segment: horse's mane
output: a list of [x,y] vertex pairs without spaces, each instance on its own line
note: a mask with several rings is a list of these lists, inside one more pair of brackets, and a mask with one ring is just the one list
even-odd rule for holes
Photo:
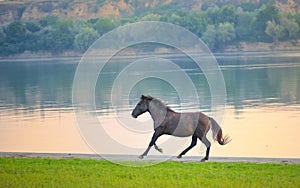
[[159,99],[151,96],[147,96],[148,99],[153,102],[158,103],[163,106],[169,111],[174,112],[174,110],[170,108],[167,104],[168,103],[166,103]]

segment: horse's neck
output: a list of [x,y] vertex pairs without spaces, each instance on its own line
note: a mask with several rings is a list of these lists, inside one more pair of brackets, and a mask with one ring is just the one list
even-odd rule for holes
[[149,112],[154,122],[154,129],[161,125],[165,118],[168,112],[168,108],[163,104],[159,102],[153,102],[149,104]]

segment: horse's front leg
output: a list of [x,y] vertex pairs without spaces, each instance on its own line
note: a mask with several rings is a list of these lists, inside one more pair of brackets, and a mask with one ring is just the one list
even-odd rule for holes
[[155,143],[158,138],[158,137],[162,135],[161,132],[156,130],[153,135],[148,147],[143,154],[139,156],[140,159],[144,159],[142,158],[147,155],[152,146],[155,145],[155,147],[157,150],[161,150],[160,147],[159,149]]

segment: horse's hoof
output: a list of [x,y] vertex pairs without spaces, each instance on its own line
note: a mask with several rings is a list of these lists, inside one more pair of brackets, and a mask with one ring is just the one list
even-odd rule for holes
[[182,158],[182,155],[178,155],[177,158],[180,159]]
[[141,155],[137,157],[140,159],[143,159],[144,157],[145,156]]
[[163,153],[163,150],[160,148],[156,149],[161,153]]
[[200,160],[202,161],[200,162],[205,162],[209,159],[206,158],[204,158]]

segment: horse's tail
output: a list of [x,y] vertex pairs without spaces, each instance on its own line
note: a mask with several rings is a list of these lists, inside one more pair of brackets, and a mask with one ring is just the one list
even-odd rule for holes
[[224,145],[230,142],[232,140],[227,135],[223,137],[222,130],[218,123],[212,118],[210,116],[209,120],[210,119],[212,127],[213,136],[214,140],[217,140],[220,145]]

